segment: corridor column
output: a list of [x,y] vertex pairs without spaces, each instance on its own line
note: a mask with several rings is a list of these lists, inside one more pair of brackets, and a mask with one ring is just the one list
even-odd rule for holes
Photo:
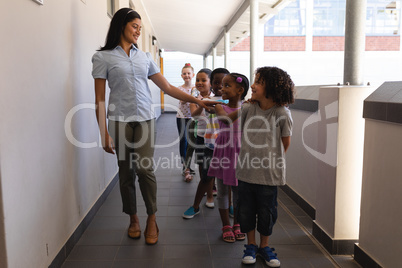
[[259,4],[259,0],[250,0],[250,78],[250,84],[253,84],[254,77],[254,72],[258,65],[257,60],[258,62],[258,39],[257,35],[258,31],[258,22],[259,18],[258,14]]
[[317,166],[318,174],[320,179],[317,188],[317,194],[316,217],[313,223],[313,234],[331,254],[353,254],[354,244],[359,239],[359,228],[363,159],[364,135],[365,122],[362,116],[364,100],[372,93],[374,89],[363,85],[362,62],[364,47],[366,0],[347,0],[346,11],[344,84],[349,81],[350,85],[327,87],[320,88],[319,97],[319,110],[320,122],[318,126],[318,152],[324,152],[320,162]]
[[215,44],[213,44],[212,53],[213,51],[212,62],[212,70],[214,70],[216,68],[217,64],[216,65],[217,57],[217,50]]
[[230,50],[230,32],[225,27],[224,40],[224,67],[227,69],[229,69],[229,62],[230,56],[229,58]]
[[314,4],[313,0],[306,0],[306,34],[305,32],[306,38],[306,52],[312,52],[313,50],[313,35],[314,19],[313,21],[314,15]]
[[350,83],[350,85],[363,85],[364,82],[363,77],[363,66],[362,62],[365,49],[365,32],[366,0],[346,0],[345,33],[345,41],[344,64],[344,84]]

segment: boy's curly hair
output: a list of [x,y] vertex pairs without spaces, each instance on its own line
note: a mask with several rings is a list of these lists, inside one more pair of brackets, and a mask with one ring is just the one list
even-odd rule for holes
[[263,67],[257,68],[255,76],[256,76],[256,82],[263,84],[265,84],[266,98],[272,98],[275,103],[282,106],[288,104],[294,103],[294,84],[290,76],[286,72],[281,69],[277,67]]

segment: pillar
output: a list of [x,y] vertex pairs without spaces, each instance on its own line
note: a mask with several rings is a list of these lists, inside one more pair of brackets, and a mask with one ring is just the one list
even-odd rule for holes
[[224,59],[225,59],[224,63],[224,67],[227,69],[229,69],[230,51],[230,32],[225,29],[224,40]]
[[213,51],[212,66],[212,70],[214,70],[216,68],[217,64],[216,65],[217,57],[217,50],[215,44],[213,46],[212,53]]
[[363,85],[364,81],[363,76],[363,57],[365,49],[365,27],[366,5],[366,0],[347,0],[346,3],[345,30],[345,41],[344,64],[344,84],[357,85]]
[[258,13],[259,5],[259,0],[250,0],[250,78],[249,76],[251,85],[252,84],[254,79],[254,72],[258,65],[258,31],[259,17]]

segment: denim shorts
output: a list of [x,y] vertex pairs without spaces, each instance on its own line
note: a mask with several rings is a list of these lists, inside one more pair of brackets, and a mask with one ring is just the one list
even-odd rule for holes
[[277,186],[272,186],[256,184],[252,184],[238,180],[238,194],[237,215],[243,234],[254,230],[257,226],[257,230],[261,235],[268,236],[272,234],[273,227],[278,217],[277,208]]

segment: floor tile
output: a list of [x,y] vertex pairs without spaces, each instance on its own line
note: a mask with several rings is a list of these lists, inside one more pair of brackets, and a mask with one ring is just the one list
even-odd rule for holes
[[197,217],[200,215],[196,215],[193,219],[185,219],[182,217],[167,217],[166,226],[167,229],[172,230],[196,230],[194,231],[201,230],[205,230],[206,228],[204,220],[202,217]]
[[113,268],[134,268],[132,267],[139,268],[158,268],[163,267],[163,259],[138,259],[134,260],[116,260],[113,265]]
[[61,268],[112,268],[113,264],[113,261],[66,261],[62,266]]
[[212,257],[215,259],[218,258],[223,258],[227,259],[231,258],[241,260],[241,259],[243,255],[244,246],[243,242],[237,242],[231,243],[223,242],[226,244],[212,245],[211,246]]
[[162,246],[158,246],[148,245],[142,244],[144,245],[134,246],[121,246],[118,251],[116,258],[116,260],[129,260],[136,259],[134,260],[143,259],[163,259],[165,248]]
[[197,256],[197,258],[211,258],[211,250],[209,246],[207,245],[168,245],[170,246],[166,246],[165,257],[167,259],[179,259],[192,258],[193,256]]
[[78,245],[93,245],[91,246],[98,245],[96,246],[120,245],[123,235],[125,235],[125,230],[114,231],[98,230],[91,230],[87,229],[77,244]]
[[197,245],[208,244],[207,235],[205,230],[201,231],[189,230],[170,230],[164,234],[166,239],[166,243],[174,245],[181,244],[188,245],[186,244]]
[[182,259],[165,259],[163,267],[166,268],[190,268],[188,267],[195,268],[199,268],[212,267],[212,259],[208,258],[184,258]]
[[84,246],[76,245],[70,254],[67,259],[68,261],[79,260],[86,260],[90,261],[99,260],[114,260],[115,257],[119,247],[117,246]]

